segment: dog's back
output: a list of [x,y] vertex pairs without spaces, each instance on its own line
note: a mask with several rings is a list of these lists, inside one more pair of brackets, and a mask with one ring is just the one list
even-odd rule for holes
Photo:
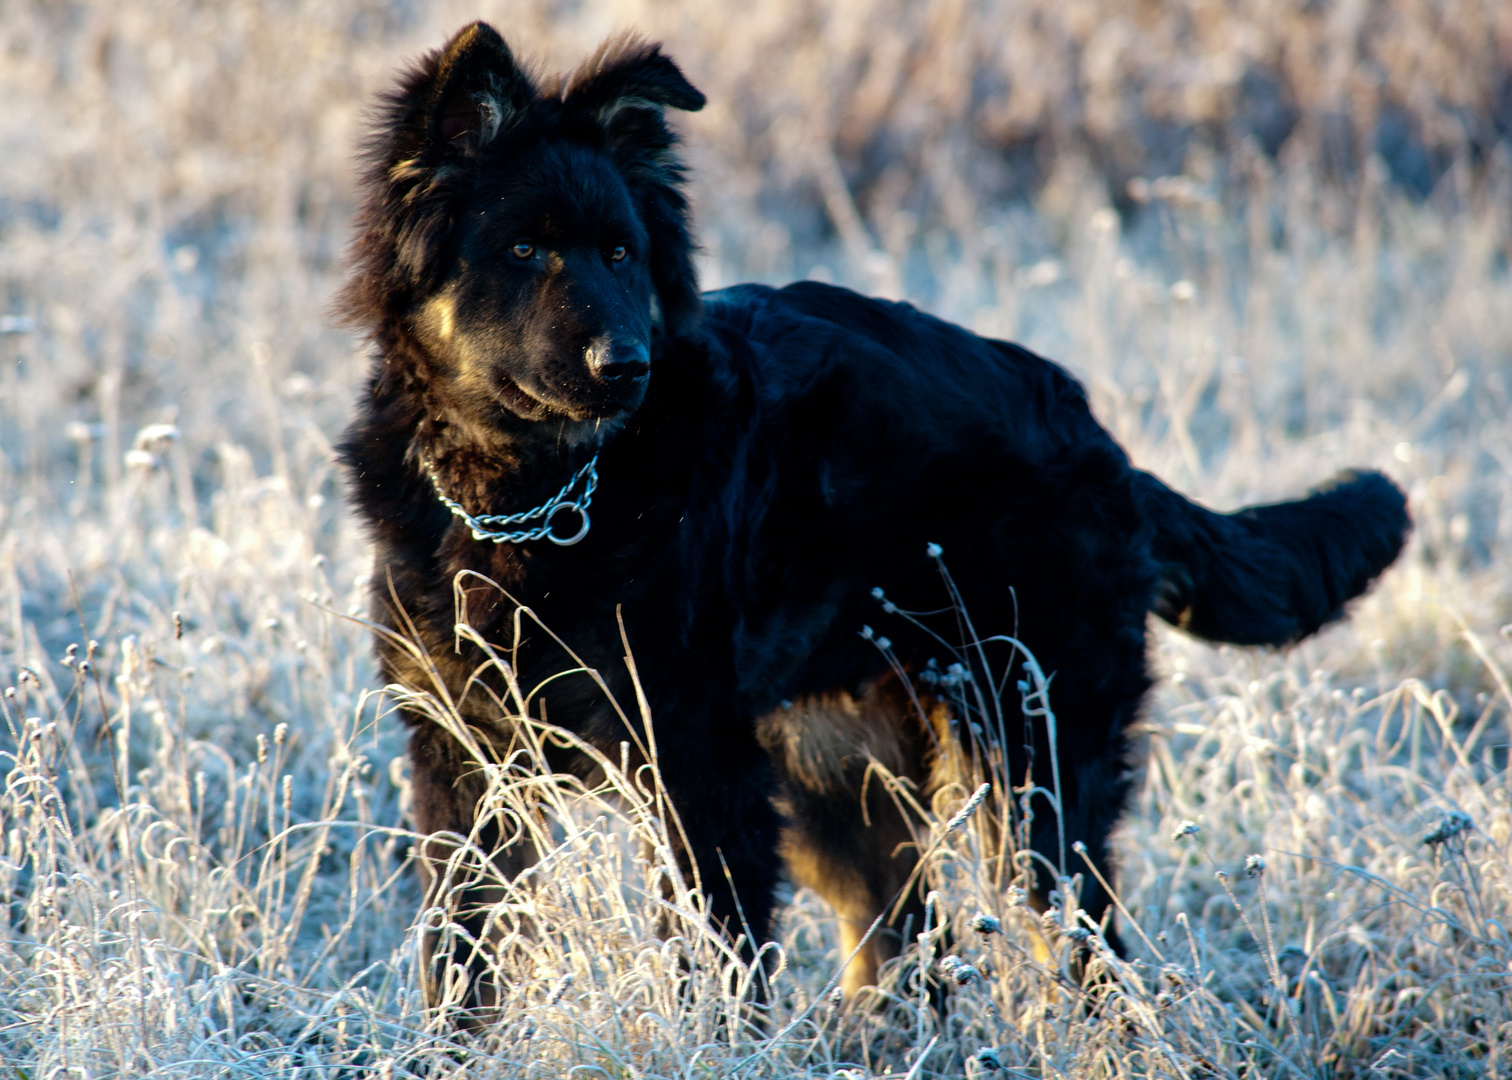
[[[934,519],[942,536],[951,513],[936,504],[968,477],[974,485],[1001,486],[993,473],[1028,474],[1099,456],[1115,471],[1128,459],[1091,414],[1083,387],[1061,367],[1017,345],[983,338],[903,304],[868,298],[834,286],[802,281],[780,290],[742,285],[706,296],[707,325],[735,351],[749,354],[768,424],[785,440],[803,441],[800,469],[811,467],[847,522],[910,513]],[[1210,641],[1248,645],[1288,645],[1332,621],[1397,557],[1411,527],[1403,493],[1379,472],[1347,471],[1300,500],[1218,514],[1195,504],[1147,473],[1129,468],[1126,475],[1160,576],[1150,609],[1170,623]]]

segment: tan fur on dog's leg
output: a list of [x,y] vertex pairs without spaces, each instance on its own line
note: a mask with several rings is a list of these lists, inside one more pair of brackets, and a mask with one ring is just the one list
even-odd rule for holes
[[896,679],[888,678],[869,688],[859,699],[847,694],[806,700],[762,719],[759,737],[784,777],[779,807],[787,818],[781,847],[795,882],[815,890],[837,913],[842,959],[849,958],[839,985],[848,1001],[876,982],[880,965],[898,954],[904,944],[900,935],[911,917],[918,922],[917,882],[911,881],[917,861],[917,844],[906,810],[906,799],[888,787],[901,781],[918,799],[935,755],[911,699]]

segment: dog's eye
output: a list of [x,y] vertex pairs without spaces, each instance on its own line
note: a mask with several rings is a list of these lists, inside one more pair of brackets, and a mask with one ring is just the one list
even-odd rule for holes
[[535,249],[533,245],[527,242],[522,241],[514,245],[511,250],[513,255],[521,260],[531,258],[535,253]]
[[621,262],[625,260],[628,254],[626,247],[622,246],[616,246],[611,253],[611,259],[615,262]]

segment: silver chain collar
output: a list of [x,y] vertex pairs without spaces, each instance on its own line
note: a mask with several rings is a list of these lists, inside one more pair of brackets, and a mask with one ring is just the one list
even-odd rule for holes
[[[598,483],[596,467],[598,456],[596,451],[589,462],[574,474],[559,492],[540,506],[514,514],[473,516],[444,492],[431,466],[426,462],[426,471],[442,504],[469,527],[475,540],[498,543],[521,543],[545,538],[561,546],[572,546],[587,536],[591,524],[588,510]],[[552,519],[560,511],[570,511],[580,516],[581,524],[576,533],[564,538],[552,532]],[[540,522],[532,528],[514,531],[499,531],[488,526],[523,525],[532,522]],[[582,494],[574,498],[570,494],[581,481],[584,485]]]

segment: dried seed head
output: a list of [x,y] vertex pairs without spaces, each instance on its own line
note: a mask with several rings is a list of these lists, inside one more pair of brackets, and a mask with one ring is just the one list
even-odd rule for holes
[[986,913],[977,913],[971,920],[970,926],[978,933],[984,935],[991,935],[1001,932],[1001,924],[1000,920]]
[[562,979],[547,998],[546,1003],[547,1006],[556,1006],[574,982],[574,975],[569,972]]
[[978,809],[991,789],[991,784],[983,782],[978,788],[964,806],[947,821],[945,830],[947,835],[955,832],[965,825],[970,816]]
[[964,986],[979,978],[980,974],[977,968],[956,956],[945,956],[938,964],[940,971],[958,985]]
[[988,1071],[1000,1071],[1003,1067],[1001,1060],[993,1048],[983,1047],[976,1052],[974,1058],[978,1065]]
[[1245,868],[1247,876],[1254,878],[1263,875],[1266,868],[1266,863],[1264,857],[1258,854],[1251,854],[1246,858]]
[[931,542],[926,545],[926,552],[929,557],[939,559],[943,553],[943,549],[939,544]]
[[178,441],[180,437],[179,429],[175,425],[164,423],[146,425],[138,431],[133,441],[134,448],[145,450],[160,450],[168,444]]
[[262,733],[258,733],[256,737],[257,753],[257,760],[259,764],[265,763],[267,759],[267,740],[266,735]]
[[1453,810],[1446,814],[1438,826],[1424,838],[1423,843],[1435,846],[1448,842],[1473,828],[1475,823],[1470,816],[1459,810]]
[[1200,832],[1200,827],[1196,822],[1189,820],[1183,820],[1176,830],[1172,832],[1172,840],[1180,840],[1185,837],[1195,835]]
[[940,680],[941,684],[948,687],[953,687],[971,681],[971,675],[964,665],[957,663],[953,663],[948,666],[944,675]]
[[153,472],[158,468],[159,460],[156,455],[146,450],[134,448],[126,452],[123,457],[123,463],[128,470],[147,472]]
[[1027,902],[1028,896],[1026,890],[1019,886],[1013,885],[1008,888],[1006,898],[1007,907],[1016,908],[1024,906]]

